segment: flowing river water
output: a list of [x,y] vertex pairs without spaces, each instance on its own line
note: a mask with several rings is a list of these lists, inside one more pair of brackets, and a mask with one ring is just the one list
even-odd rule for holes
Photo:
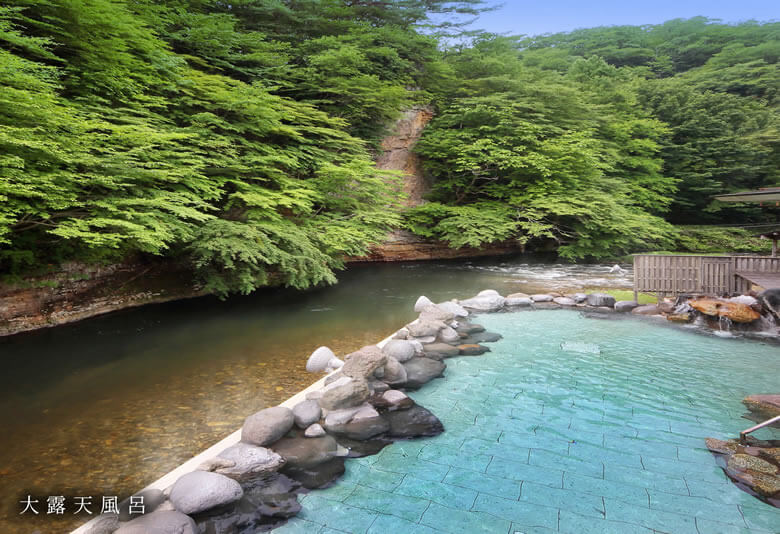
[[[102,496],[126,497],[235,430],[247,415],[283,401],[315,380],[303,367],[310,352],[325,344],[341,355],[381,340],[415,316],[411,306],[421,293],[437,301],[468,297],[487,287],[505,294],[631,287],[631,273],[610,273],[610,265],[558,265],[524,255],[513,259],[359,265],[339,274],[339,285],[307,291],[276,289],[221,301],[208,297],[124,311],[74,324],[0,339],[3,370],[0,380],[0,498],[2,502],[0,533],[65,532],[89,516],[46,515],[46,496],[91,496],[98,513]],[[27,494],[40,501],[37,516],[19,514]]]

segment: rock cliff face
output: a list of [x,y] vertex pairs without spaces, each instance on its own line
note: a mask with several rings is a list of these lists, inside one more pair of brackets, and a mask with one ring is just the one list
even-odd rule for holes
[[425,107],[417,107],[404,112],[393,128],[393,133],[385,138],[381,144],[382,153],[377,159],[377,167],[381,169],[404,171],[403,192],[408,196],[404,203],[408,206],[415,206],[423,203],[423,197],[431,188],[424,175],[420,158],[411,151],[419,139],[425,127],[433,116],[432,109]]
[[0,336],[8,335],[72,322],[121,309],[202,295],[202,290],[195,285],[190,274],[180,267],[167,264],[152,264],[132,263],[104,266],[91,266],[75,264],[65,264],[59,272],[28,279],[23,286],[0,286]]

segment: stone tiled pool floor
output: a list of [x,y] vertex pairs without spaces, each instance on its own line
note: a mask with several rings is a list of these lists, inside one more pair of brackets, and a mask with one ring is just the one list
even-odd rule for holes
[[[282,533],[522,533],[678,533],[683,534],[780,533],[780,510],[762,503],[731,484],[703,445],[704,437],[732,438],[751,423],[739,417],[745,412],[740,401],[747,394],[780,390],[780,351],[777,346],[710,337],[640,321],[587,319],[572,311],[541,311],[482,316],[476,321],[505,336],[485,356],[449,359],[445,379],[434,381],[411,396],[438,415],[447,430],[435,438],[397,442],[377,455],[348,461],[346,474],[332,486],[301,497],[302,513],[273,532]],[[601,354],[564,350],[560,345],[566,342],[598,344]],[[779,438],[773,429],[759,436]]]

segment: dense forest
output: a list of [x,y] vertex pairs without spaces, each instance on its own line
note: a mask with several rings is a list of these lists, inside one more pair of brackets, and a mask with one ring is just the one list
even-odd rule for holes
[[[9,0],[0,7],[0,273],[23,274],[69,262],[115,262],[137,256],[156,256],[189,265],[211,292],[250,292],[269,279],[298,288],[332,281],[345,256],[362,256],[392,228],[402,228],[461,247],[511,240],[533,247],[555,248],[564,259],[588,260],[653,249],[699,250],[747,243],[748,231],[723,230],[723,226],[777,221],[780,209],[722,205],[713,194],[780,184],[777,173],[780,23],[724,23],[699,17],[649,26],[603,27],[535,37],[453,32],[484,9],[483,1],[240,0],[230,3],[208,0]],[[416,148],[434,185],[427,203],[402,210],[396,174],[376,169],[373,162],[379,141],[400,112],[414,105],[431,105],[436,114]]]

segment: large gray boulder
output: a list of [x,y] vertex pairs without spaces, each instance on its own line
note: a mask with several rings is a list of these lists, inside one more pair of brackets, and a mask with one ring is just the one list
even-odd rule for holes
[[439,332],[438,339],[443,342],[448,343],[452,343],[460,340],[460,336],[457,331],[450,327],[446,327]]
[[278,406],[262,410],[246,418],[242,428],[241,441],[258,446],[264,446],[276,441],[286,434],[293,427],[294,421],[294,417],[292,411],[288,408],[281,406]]
[[344,364],[341,368],[340,372],[345,376],[357,379],[365,379],[373,375],[376,370],[385,365],[387,356],[375,345],[363,347],[359,350],[349,354],[344,359]]
[[634,301],[617,301],[614,305],[615,311],[625,313],[630,312],[637,307],[638,307],[638,303]]
[[348,438],[356,440],[365,440],[385,432],[390,428],[389,423],[376,410],[373,406],[367,404],[359,409],[346,423],[332,418],[330,413],[325,419],[324,426],[327,431],[335,434],[342,435]]
[[295,424],[299,428],[304,429],[317,422],[321,417],[322,411],[319,405],[319,403],[313,400],[306,400],[297,404],[292,410]]
[[533,302],[552,302],[555,297],[553,295],[547,294],[535,294],[530,297]]
[[468,309],[472,309],[477,311],[492,312],[498,311],[504,307],[506,302],[506,299],[493,290],[487,290],[480,293],[476,296],[459,302],[460,305]]
[[205,471],[195,471],[184,475],[175,482],[170,492],[169,499],[178,511],[187,514],[195,514],[239,500],[243,495],[242,487],[238,482],[224,475]]
[[199,532],[193,519],[186,515],[178,511],[156,511],[136,518],[122,526],[114,534],[196,534]]
[[400,386],[406,383],[407,379],[407,375],[406,370],[400,362],[394,358],[388,356],[384,369],[384,374],[381,381],[390,386]]
[[576,302],[572,298],[566,297],[554,297],[553,302],[561,306],[567,306],[565,307],[575,306]]
[[406,368],[407,374],[407,378],[406,387],[412,389],[418,388],[437,377],[441,377],[446,368],[445,364],[439,361],[423,357],[416,357],[402,364]]
[[614,307],[616,300],[613,296],[603,293],[594,293],[587,295],[586,302],[589,306],[598,307]]
[[768,289],[759,294],[759,299],[772,311],[776,314],[780,314],[780,288],[775,288],[771,289]]
[[[120,525],[117,513],[103,513],[91,520],[83,526],[83,534],[112,534],[117,531]],[[33,531],[33,533],[39,532],[41,531]],[[139,533],[136,529],[135,534]]]
[[435,415],[425,408],[419,405],[415,405],[405,410],[388,411],[385,416],[389,422],[389,435],[393,437],[404,438],[409,438],[438,435],[445,430],[441,422]]
[[452,313],[456,317],[466,317],[470,314],[465,308],[458,304],[451,301],[448,301],[437,304],[438,307],[446,311]]
[[415,303],[414,307],[414,311],[418,313],[423,311],[424,308],[430,305],[434,304],[428,297],[424,296],[420,296]]
[[216,468],[215,472],[229,477],[239,481],[247,480],[276,471],[284,465],[284,459],[273,451],[266,448],[240,442],[220,452],[218,457],[231,461],[234,465]]
[[284,438],[273,445],[274,451],[283,457],[288,468],[310,468],[319,465],[332,459],[339,455],[339,450],[337,442],[332,436],[326,435],[319,437],[306,437]]
[[364,379],[356,379],[344,376],[322,389],[322,396],[318,401],[321,407],[327,410],[336,410],[360,405],[369,397],[370,393],[367,381]]
[[445,310],[436,305],[431,305],[424,307],[419,316],[420,320],[442,321],[446,323],[455,319],[455,314]]
[[587,299],[587,295],[583,293],[576,293],[570,297],[578,304],[584,303]]
[[387,356],[395,359],[400,362],[403,362],[408,360],[415,356],[416,351],[414,343],[408,340],[398,340],[394,339],[386,343],[382,350]]
[[438,335],[439,331],[448,326],[443,321],[433,320],[419,320],[406,326],[410,336],[420,338],[424,338]]

